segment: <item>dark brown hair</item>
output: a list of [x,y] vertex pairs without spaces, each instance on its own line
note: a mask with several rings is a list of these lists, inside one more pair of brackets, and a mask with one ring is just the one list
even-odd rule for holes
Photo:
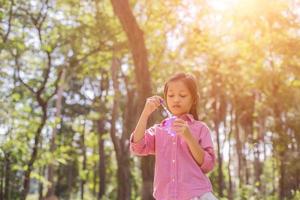
[[189,113],[193,115],[194,119],[198,120],[198,114],[197,107],[198,109],[199,100],[198,89],[196,80],[193,74],[184,73],[180,72],[182,73],[177,73],[171,77],[167,80],[164,86],[164,97],[166,101],[167,97],[168,85],[170,82],[177,81],[181,81],[186,85],[192,96],[193,102],[193,104],[189,112]]

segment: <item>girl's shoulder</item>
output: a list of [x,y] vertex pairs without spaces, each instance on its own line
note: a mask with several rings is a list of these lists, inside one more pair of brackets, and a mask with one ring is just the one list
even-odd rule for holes
[[196,129],[200,132],[204,131],[207,132],[207,131],[210,132],[210,129],[206,122],[199,120],[194,120],[193,124],[195,128]]
[[208,127],[207,123],[203,121],[199,120],[194,120],[193,122],[195,125]]

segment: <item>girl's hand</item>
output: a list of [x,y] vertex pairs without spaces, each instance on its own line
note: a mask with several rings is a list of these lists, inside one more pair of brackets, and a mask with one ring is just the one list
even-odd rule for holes
[[147,98],[144,108],[143,112],[148,116],[157,109],[160,105],[161,100],[164,100],[159,96],[154,96]]
[[191,138],[192,135],[189,129],[188,124],[187,122],[179,118],[178,118],[173,122],[172,131],[173,129],[176,133],[176,134],[181,136],[186,141]]

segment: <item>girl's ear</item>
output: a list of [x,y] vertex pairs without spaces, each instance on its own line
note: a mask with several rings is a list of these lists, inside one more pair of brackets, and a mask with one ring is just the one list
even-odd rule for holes
[[194,104],[197,104],[197,101],[200,101],[200,95],[197,91],[197,95],[195,100],[194,98]]
[[196,99],[193,99],[192,101],[192,105],[195,105],[196,103]]
[[193,103],[193,105],[196,105],[198,100],[199,100],[199,95],[198,93],[196,98],[194,98]]

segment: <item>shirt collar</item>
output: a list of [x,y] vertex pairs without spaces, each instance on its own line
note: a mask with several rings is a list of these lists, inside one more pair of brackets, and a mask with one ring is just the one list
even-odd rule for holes
[[188,114],[181,115],[180,118],[186,121],[194,122],[195,120],[193,116],[193,115],[188,113]]

